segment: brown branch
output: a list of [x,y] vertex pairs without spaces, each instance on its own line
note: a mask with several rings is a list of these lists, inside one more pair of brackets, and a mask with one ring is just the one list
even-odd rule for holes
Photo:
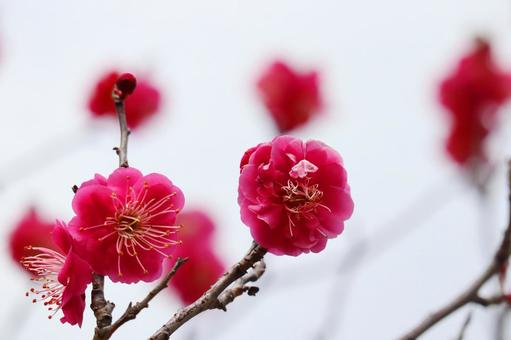
[[414,329],[400,338],[403,340],[410,340],[415,339],[437,323],[457,310],[467,304],[473,301],[476,297],[480,288],[496,273],[495,265],[493,261],[490,266],[476,279],[474,283],[454,300],[434,313],[432,314],[423,321]]
[[503,303],[506,303],[507,301],[506,297],[503,295],[498,295],[487,298],[485,298],[480,296],[476,296],[472,299],[471,303],[478,304],[484,307],[487,307],[495,305],[499,305]]
[[264,259],[261,259],[260,261],[254,264],[252,271],[244,275],[236,281],[232,287],[226,290],[217,297],[223,310],[226,311],[226,306],[230,303],[234,301],[234,299],[246,292],[249,296],[255,296],[259,290],[259,288],[255,286],[246,286],[250,282],[256,282],[264,273],[266,269]]
[[175,263],[171,270],[162,278],[157,286],[152,289],[144,299],[139,302],[135,303],[134,305],[130,302],[124,313],[112,324],[105,327],[97,330],[98,335],[98,339],[104,340],[109,339],[116,330],[121,326],[127,322],[136,318],[141,311],[149,306],[149,302],[158,294],[164,289],[168,287],[168,284],[177,271],[188,259],[178,258]]
[[96,319],[96,326],[93,340],[101,340],[100,333],[101,329],[110,325],[112,321],[112,312],[115,306],[115,304],[106,300],[104,294],[104,276],[94,274],[93,277],[91,297],[91,303],[90,307],[93,311]]
[[[197,315],[207,310],[214,309],[221,309],[225,310],[225,305],[223,305],[221,300],[223,292],[233,283],[239,279],[244,277],[248,270],[259,262],[260,264],[254,268],[254,271],[264,272],[264,263],[260,263],[267,251],[254,242],[253,243],[247,254],[227,272],[200,298],[193,303],[181,309],[166,323],[151,336],[149,340],[168,340],[171,334],[172,334],[185,323]],[[229,293],[223,297],[223,302],[227,302],[230,297]]]
[[402,340],[410,340],[415,339],[421,335],[437,323],[468,303],[475,302],[483,305],[479,296],[479,290],[488,280],[494,276],[499,274],[500,269],[506,264],[510,255],[511,247],[511,162],[508,170],[509,200],[510,208],[508,225],[505,231],[500,245],[492,260],[488,266],[476,280],[464,291],[456,298],[443,307],[438,310],[425,319],[420,324],[400,338]]
[[127,126],[125,107],[125,97],[121,95],[114,90],[112,97],[113,97],[115,105],[115,109],[118,117],[120,129],[120,143],[119,147],[114,148],[119,157],[119,167],[128,167],[127,151],[128,139],[130,132]]

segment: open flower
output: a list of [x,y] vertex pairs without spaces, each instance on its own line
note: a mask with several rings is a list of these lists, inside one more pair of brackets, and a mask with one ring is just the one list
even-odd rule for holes
[[[203,293],[207,291],[225,271],[225,266],[214,250],[213,238],[216,227],[212,220],[204,211],[198,210],[189,210],[179,214],[177,218],[177,223],[183,228],[179,231],[178,236],[183,243],[177,247],[173,258],[188,258],[188,262],[178,270],[168,285],[175,291],[183,303],[187,304],[191,303],[200,297]],[[169,270],[174,265],[175,261],[174,259],[168,262]]]
[[92,274],[90,266],[73,251],[73,241],[65,225],[61,222],[57,222],[53,231],[53,240],[56,246],[60,248],[61,252],[49,248],[28,246],[28,248],[35,254],[22,258],[22,264],[35,276],[31,279],[40,285],[39,287],[30,289],[26,294],[27,296],[34,295],[33,302],[43,301],[44,306],[51,312],[50,319],[61,309],[64,315],[60,320],[62,323],[77,324],[81,327],[85,305],[85,291],[87,286],[92,280]]
[[[55,249],[55,245],[52,240],[51,232],[53,231],[54,224],[42,219],[35,208],[36,207],[30,207],[16,225],[9,237],[9,248],[12,259],[19,265],[21,265],[20,261],[24,257],[37,254],[34,250],[27,248],[27,246],[34,246]],[[25,269],[27,267],[21,266]]]
[[441,83],[439,89],[440,102],[446,108],[452,122],[452,126],[446,144],[446,149],[450,157],[457,163],[464,166],[471,165],[486,161],[486,156],[484,148],[484,142],[496,125],[498,109],[508,100],[511,94],[511,74],[504,72],[495,64],[489,43],[481,38],[475,41],[473,49],[461,59],[454,70]]
[[[145,79],[137,78],[136,90],[126,98],[126,115],[128,127],[134,129],[141,125],[157,113],[160,107],[161,98],[159,90]],[[103,75],[95,86],[89,99],[88,106],[89,110],[93,116],[107,116],[116,117],[115,106],[114,102],[112,98],[112,93],[114,86],[120,75],[117,71],[110,71]]]
[[301,74],[295,71],[285,63],[281,61],[274,61],[258,80],[257,85],[260,95],[267,109],[273,118],[280,132],[286,132],[296,128],[305,124],[316,114],[320,112],[322,102],[319,87],[318,73],[314,72],[305,73]]
[[161,276],[163,260],[170,256],[174,245],[178,243],[175,239],[175,231],[180,228],[175,223],[176,215],[184,206],[184,197],[180,189],[174,185],[167,177],[155,173],[144,176],[136,168],[118,168],[107,179],[97,174],[94,179],[84,182],[75,194],[72,204],[76,215],[69,224],[73,234],[77,240],[77,250],[90,264],[95,273],[109,276],[114,282],[132,283],[141,280],[149,282]]
[[312,140],[305,142],[289,136],[280,136],[267,143],[263,143],[248,150],[242,158],[238,192],[238,202],[241,208],[241,219],[248,226],[255,241],[272,253],[279,255],[285,254],[294,256],[311,251],[318,252],[324,249],[327,239],[336,237],[343,231],[344,223],[352,214],[353,206],[346,174],[341,157],[336,151],[321,142]]

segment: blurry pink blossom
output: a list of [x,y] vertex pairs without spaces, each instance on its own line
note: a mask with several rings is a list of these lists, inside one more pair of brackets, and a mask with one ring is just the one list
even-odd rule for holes
[[[179,214],[177,218],[177,223],[182,227],[177,235],[183,243],[175,249],[174,258],[188,258],[188,260],[176,273],[170,282],[171,289],[176,292],[184,304],[188,304],[194,301],[210,288],[225,271],[225,265],[218,256],[215,251],[213,240],[216,227],[214,223],[207,213],[201,210],[188,210]],[[175,260],[168,262],[168,267],[171,268],[175,262]]]
[[280,132],[286,132],[292,130],[305,124],[315,115],[319,113],[322,105],[322,101],[319,86],[319,81],[317,72],[299,73],[283,62],[281,61],[276,61],[264,71],[257,83],[257,87],[262,100],[264,104],[274,120]]
[[26,212],[22,218],[16,225],[9,237],[9,248],[12,259],[23,268],[27,269],[19,263],[23,257],[34,255],[34,251],[28,248],[28,246],[39,247],[54,249],[56,248],[52,240],[51,232],[53,231],[54,224],[41,218],[35,207],[30,207]]
[[482,39],[478,39],[469,53],[462,57],[457,65],[441,83],[439,89],[439,96],[441,104],[446,108],[452,123],[451,128],[446,144],[446,149],[450,157],[457,163],[465,166],[487,160],[484,148],[484,142],[496,125],[498,109],[509,99],[511,92],[511,73],[502,71],[494,62],[492,54],[491,47],[488,42]]
[[[139,78],[133,93],[126,98],[126,115],[128,127],[134,129],[140,126],[159,111],[161,102],[161,96],[159,90],[152,84],[148,80]],[[116,115],[114,102],[112,98],[112,92],[116,83],[120,75],[117,71],[111,71],[104,74],[98,81],[94,87],[89,98],[88,105],[89,110],[93,116],[97,117],[102,116],[111,116],[115,118]]]

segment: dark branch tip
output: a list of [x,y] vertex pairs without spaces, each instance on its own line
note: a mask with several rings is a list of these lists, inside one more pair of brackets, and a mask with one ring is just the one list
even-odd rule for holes
[[127,96],[132,94],[135,90],[137,83],[136,79],[134,75],[130,73],[125,73],[120,75],[116,82],[114,92],[117,90],[120,92],[119,94],[121,98],[125,98]]
[[255,286],[249,286],[247,290],[247,294],[250,296],[254,296],[259,292],[259,288]]

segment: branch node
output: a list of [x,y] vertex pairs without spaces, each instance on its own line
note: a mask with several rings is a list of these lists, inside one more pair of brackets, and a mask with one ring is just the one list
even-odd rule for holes
[[254,296],[259,292],[259,288],[256,286],[249,286],[247,290],[247,294],[250,296]]
[[[175,313],[170,320],[156,331],[149,339],[152,340],[168,340],[171,335],[186,322],[202,312],[212,309],[221,309],[226,311],[226,306],[230,303],[237,297],[241,295],[246,291],[250,291],[255,292],[253,288],[244,286],[249,282],[255,282],[262,276],[265,270],[265,265],[263,258],[267,251],[254,242],[245,256],[228,271],[205,293],[199,299]],[[250,273],[246,272],[251,269]],[[229,288],[233,283],[233,287]]]

